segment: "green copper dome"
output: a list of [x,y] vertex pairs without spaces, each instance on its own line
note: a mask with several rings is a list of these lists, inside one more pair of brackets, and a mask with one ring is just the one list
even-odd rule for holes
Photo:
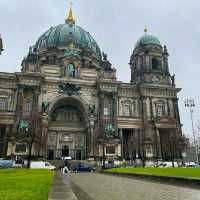
[[80,27],[72,23],[67,23],[65,24],[61,24],[57,26],[53,27],[52,27],[39,38],[35,45],[35,51],[37,52],[38,50],[45,49],[49,47],[59,47],[68,46],[72,44],[77,48],[84,49],[85,49],[91,52],[91,54],[99,60],[101,60],[101,53],[100,49],[98,45],[89,32],[86,31]]
[[161,46],[161,44],[158,38],[155,36],[147,34],[146,34],[142,36],[137,42],[135,46],[135,48],[141,47],[147,45],[156,45]]

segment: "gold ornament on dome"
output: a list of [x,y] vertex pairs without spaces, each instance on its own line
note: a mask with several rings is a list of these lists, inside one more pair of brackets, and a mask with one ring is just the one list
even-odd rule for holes
[[70,7],[68,15],[65,21],[67,22],[65,23],[74,24],[75,24],[75,16],[74,18],[72,7],[73,4],[70,0]]

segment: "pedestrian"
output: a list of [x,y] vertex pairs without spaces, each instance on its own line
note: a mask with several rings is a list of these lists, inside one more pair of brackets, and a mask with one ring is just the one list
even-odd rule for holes
[[66,160],[65,158],[64,165],[62,171],[63,174],[68,173],[69,173],[68,164],[67,158]]

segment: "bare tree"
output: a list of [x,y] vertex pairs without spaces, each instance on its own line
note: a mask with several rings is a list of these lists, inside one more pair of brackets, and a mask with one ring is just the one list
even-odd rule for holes
[[27,163],[27,168],[30,168],[30,166],[32,155],[32,151],[34,143],[38,142],[39,140],[39,138],[37,132],[38,116],[38,112],[34,111],[31,113],[31,117],[27,121],[23,120],[20,121],[18,129],[18,138],[21,142],[25,143],[28,148]]
[[[196,132],[195,130],[196,134],[195,132],[196,138],[196,140],[198,152],[199,155],[200,149],[200,122],[199,120],[196,126]],[[194,144],[194,141],[193,142]]]

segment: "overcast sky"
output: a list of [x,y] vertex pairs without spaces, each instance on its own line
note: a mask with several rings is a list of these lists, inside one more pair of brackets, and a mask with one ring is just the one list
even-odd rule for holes
[[[200,27],[199,22],[200,14],[199,10],[200,6],[200,1],[196,0],[106,0],[74,0],[74,14],[76,17],[76,23],[91,33],[99,45],[102,51],[108,53],[109,59],[117,69],[117,75],[119,80],[126,82],[130,82],[130,70],[128,65],[132,51],[136,42],[143,34],[144,26],[147,24],[150,34],[157,35],[163,45],[167,45],[170,56],[170,72],[176,74],[176,85],[183,89],[179,95],[179,102],[181,118],[183,125],[183,130],[187,135],[191,134],[191,126],[189,110],[184,107],[184,102],[185,98],[195,98],[196,104],[194,119],[196,123],[200,120],[199,112],[200,82]],[[19,71],[21,62],[23,58],[27,53],[30,45],[34,45],[39,36],[48,29],[53,26],[63,23],[67,13],[69,1],[65,0],[0,0],[0,32],[3,38],[5,50],[0,58],[0,71],[9,72]]]

